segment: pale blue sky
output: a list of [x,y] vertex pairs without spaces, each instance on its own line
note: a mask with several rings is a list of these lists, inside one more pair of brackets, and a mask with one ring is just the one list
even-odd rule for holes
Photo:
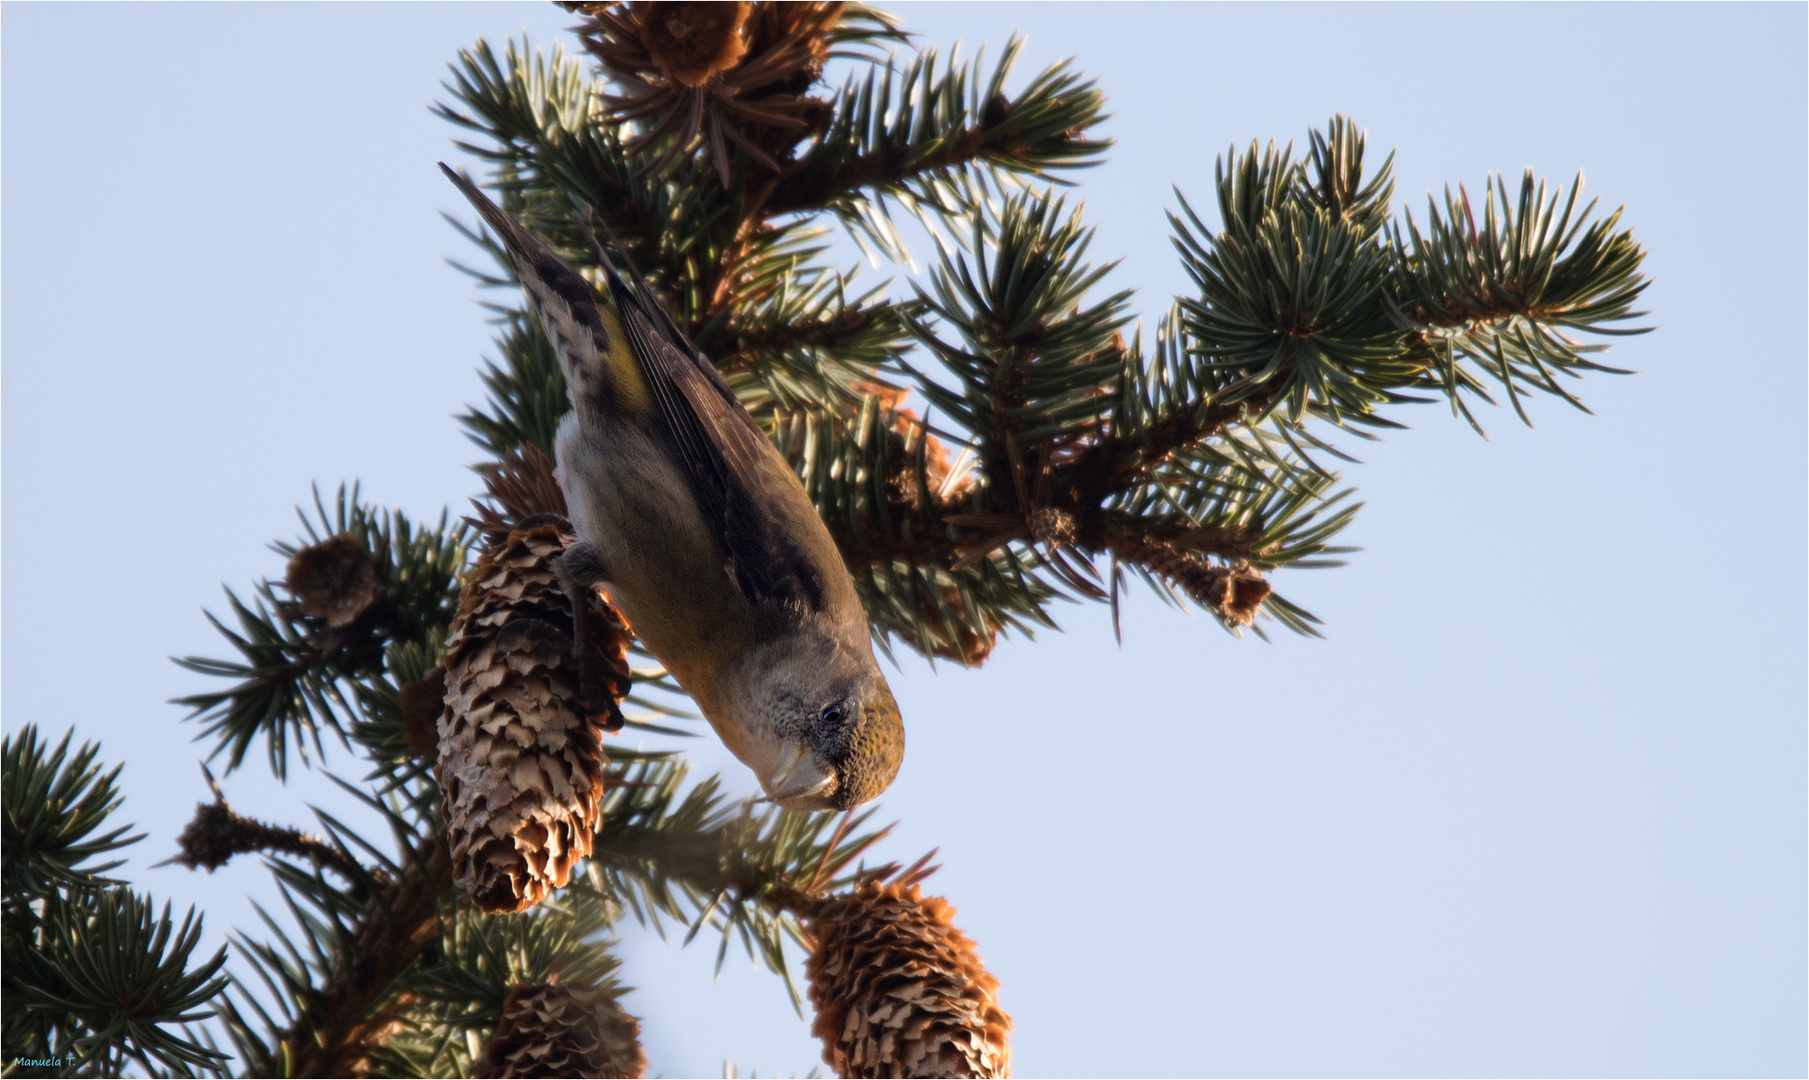
[[[882,812],[903,822],[885,854],[906,859],[939,845],[946,868],[933,880],[1004,985],[1018,1075],[1802,1075],[1805,1071],[1805,6],[905,5],[896,8],[924,43],[1002,44],[1014,28],[1029,35],[1021,76],[1069,55],[1104,85],[1118,148],[1078,189],[1118,284],[1136,286],[1148,327],[1185,280],[1165,238],[1171,182],[1208,207],[1213,157],[1234,141],[1294,139],[1341,110],[1398,151],[1399,198],[1529,167],[1566,184],[1579,168],[1650,249],[1652,335],[1620,342],[1609,360],[1641,373],[1584,384],[1595,418],[1540,400],[1534,433],[1496,412],[1487,443],[1431,405],[1346,473],[1369,505],[1346,536],[1366,548],[1343,570],[1283,573],[1276,584],[1327,620],[1327,640],[1239,641],[1138,591],[1127,604],[1122,652],[1100,607],[1059,611],[1066,632],[1007,644],[977,673],[906,659],[894,683],[910,725],[910,756]],[[209,875],[157,868],[204,790],[175,697],[208,685],[164,657],[222,650],[199,612],[282,565],[263,545],[289,535],[310,483],[362,479],[368,496],[430,518],[476,491],[453,413],[482,398],[476,370],[490,337],[469,284],[441,260],[469,252],[437,212],[465,209],[434,167],[454,132],[427,112],[456,48],[527,31],[552,45],[572,18],[549,5],[4,6],[2,132],[4,725],[74,726],[126,767],[124,817],[149,832],[129,870],[159,897],[206,908],[210,935],[256,926],[247,898],[274,895],[255,859]],[[767,1074],[809,1070],[819,1051],[774,978],[735,956],[712,986],[713,946],[678,947],[628,925],[621,953],[655,1072],[717,1076],[725,1057]],[[306,825],[306,802],[344,806],[317,777],[278,787],[255,762],[225,782],[244,811]],[[753,781],[708,740],[693,758],[751,794]]]

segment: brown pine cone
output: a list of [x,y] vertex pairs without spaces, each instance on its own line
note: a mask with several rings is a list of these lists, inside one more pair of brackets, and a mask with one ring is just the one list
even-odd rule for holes
[[[574,629],[570,604],[551,564],[572,539],[569,522],[555,515],[543,514],[521,520],[513,530],[491,538],[467,582],[446,648],[446,705],[438,721],[438,768],[456,881],[488,912],[523,911],[567,883],[576,863],[590,853],[603,795],[601,728],[612,721],[609,715],[587,717],[579,703],[579,675],[572,649]],[[618,618],[607,623],[620,640],[603,643],[616,699],[627,691],[626,632]]]
[[1011,1019],[996,1004],[997,979],[985,970],[970,940],[952,925],[954,910],[942,897],[922,897],[917,884],[885,884],[870,879],[848,892],[816,902],[805,923],[815,945],[806,966],[816,1018],[812,1030],[824,1043],[824,1061],[843,1077],[1007,1077]]
[[681,157],[701,149],[714,163],[726,188],[730,178],[729,143],[744,150],[753,165],[777,173],[794,157],[799,146],[821,130],[833,112],[827,100],[807,93],[820,79],[838,28],[849,15],[847,3],[798,0],[756,3],[654,0],[627,4],[585,3],[576,7],[587,19],[574,29],[599,63],[599,72],[623,93],[602,98],[613,121],[641,120],[640,132],[625,142],[626,153],[636,156],[663,140],[667,145],[645,169],[656,174]]
[[446,690],[446,673],[443,666],[435,666],[420,680],[402,684],[398,690],[398,706],[402,715],[405,739],[410,751],[414,756],[424,758],[436,755],[438,746],[438,718],[443,710]]
[[639,1037],[639,1021],[624,1010],[611,993],[595,987],[534,984],[515,988],[505,1002],[501,1024],[484,1048],[482,1075],[494,1078],[561,1078],[566,1077],[639,1078],[647,1067]]
[[[984,635],[976,632],[964,617],[967,613],[965,601],[958,587],[953,582],[945,582],[940,588],[941,598],[953,614],[954,636],[952,641],[940,637],[919,642],[918,646],[934,656],[950,659],[969,667],[978,667],[988,658],[996,643],[1000,627],[997,621],[983,615],[980,620],[985,629]],[[930,628],[946,632],[940,610],[935,604],[926,601],[921,608]]]
[[298,551],[287,564],[285,582],[302,612],[324,619],[332,628],[343,628],[356,621],[379,597],[382,585],[378,563],[359,536],[346,531]]
[[749,2],[696,2],[692,0],[655,0],[640,7],[640,41],[660,69],[686,87],[701,87],[713,74],[733,68],[747,51],[747,41],[742,30],[754,6]]

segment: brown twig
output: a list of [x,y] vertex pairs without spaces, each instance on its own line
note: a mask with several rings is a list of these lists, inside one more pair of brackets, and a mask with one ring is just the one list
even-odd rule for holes
[[1079,453],[1071,462],[1058,465],[1050,483],[1056,504],[1069,503],[1078,520],[1082,545],[1097,549],[1104,547],[1097,530],[1103,523],[1101,508],[1108,497],[1127,488],[1181,451],[1205,442],[1245,415],[1259,414],[1270,406],[1286,379],[1279,373],[1267,388],[1240,401],[1223,403],[1222,399],[1244,388],[1234,383],[1214,395],[1222,402],[1175,409],[1168,417],[1128,436],[1105,435]]
[[343,848],[323,838],[292,828],[268,825],[234,811],[227,802],[220,786],[204,764],[203,772],[215,796],[215,802],[198,804],[195,817],[178,837],[179,854],[157,865],[179,864],[190,869],[203,868],[211,872],[238,854],[259,851],[284,853],[307,858],[338,873],[356,888],[363,888],[374,874],[360,864]]
[[1120,562],[1140,566],[1181,588],[1189,597],[1233,626],[1252,626],[1259,608],[1272,590],[1260,573],[1241,560],[1215,562],[1174,542],[1151,539],[1129,529],[1112,536],[1110,552]]

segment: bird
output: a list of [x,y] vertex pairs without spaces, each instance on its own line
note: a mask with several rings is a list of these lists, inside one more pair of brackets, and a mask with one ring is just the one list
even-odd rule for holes
[[[754,772],[768,800],[791,810],[848,810],[888,789],[903,762],[904,728],[898,704],[875,658],[868,624],[850,574],[801,482],[716,370],[679,330],[631,263],[626,282],[599,244],[600,286],[594,286],[464,177],[441,162],[441,169],[471,202],[500,243],[558,355],[572,405],[555,436],[556,475],[567,500],[575,539],[555,566],[579,613],[585,591],[602,585],[650,653],[675,677],[731,752]],[[581,618],[576,635],[583,697],[600,694],[583,663],[588,635]]]

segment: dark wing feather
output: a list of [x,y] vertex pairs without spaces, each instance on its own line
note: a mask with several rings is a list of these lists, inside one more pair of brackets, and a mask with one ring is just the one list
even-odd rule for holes
[[[754,603],[769,607],[791,620],[824,607],[825,581],[776,507],[802,501],[807,522],[815,518],[807,497],[717,370],[690,345],[635,272],[633,289],[624,283],[603,255],[612,298],[672,449],[719,544],[727,566],[742,592]],[[443,164],[441,168],[473,204],[506,247],[523,281],[558,296],[598,343],[608,341],[590,285],[535,236],[512,219],[465,179]],[[554,317],[534,295],[544,320]]]
[[686,341],[637,277],[637,288],[631,289],[609,268],[612,291],[633,353],[640,362],[657,409],[700,506],[719,540],[729,569],[743,593],[756,603],[774,607],[792,618],[823,609],[826,590],[821,574],[777,508],[796,501],[807,501],[800,486],[715,368]]

